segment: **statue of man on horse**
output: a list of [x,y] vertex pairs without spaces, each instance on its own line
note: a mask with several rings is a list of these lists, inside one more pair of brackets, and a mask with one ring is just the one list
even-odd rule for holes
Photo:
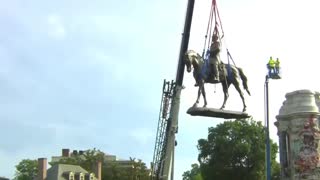
[[219,55],[221,48],[219,35],[216,30],[212,37],[212,42],[210,48],[206,57],[204,58],[193,50],[188,50],[185,55],[185,64],[187,68],[187,72],[191,72],[193,66],[193,75],[196,82],[196,86],[199,86],[197,99],[194,105],[195,107],[199,102],[200,96],[202,93],[204,100],[204,107],[206,107],[207,103],[205,90],[204,85],[206,83],[210,83],[214,84],[221,83],[223,88],[224,96],[224,100],[222,105],[220,109],[224,109],[227,100],[229,96],[228,89],[232,83],[240,95],[243,105],[243,112],[247,111],[246,110],[246,105],[243,92],[240,87],[241,81],[244,89],[250,95],[247,83],[247,78],[242,69],[233,65],[229,64],[224,64],[220,59]]
[[[198,86],[198,94],[196,102],[195,101],[194,106],[197,106],[199,102],[200,96],[202,94],[204,101],[204,108],[207,104],[205,89],[204,87],[205,83],[210,83],[214,84],[221,83],[223,89],[224,95],[224,100],[222,105],[220,109],[224,109],[229,95],[228,90],[231,84],[235,87],[239,94],[242,100],[243,106],[243,112],[247,111],[246,110],[246,105],[243,93],[239,85],[242,84],[244,90],[250,95],[250,93],[247,82],[247,78],[242,69],[242,68],[229,64],[231,63],[225,64],[220,60],[221,40],[224,36],[221,21],[217,7],[216,3],[214,0],[212,3],[211,11],[208,24],[206,37],[212,33],[212,37],[210,45],[207,50],[206,54],[201,56],[196,52],[192,50],[188,50],[185,54],[184,62],[189,73],[193,70],[193,76],[196,82],[195,86]],[[229,63],[229,56],[233,62],[233,60],[227,48],[228,61]],[[216,19],[213,22],[213,16]],[[220,38],[220,29],[222,34]],[[206,48],[206,39],[204,47]],[[216,25],[212,28],[212,24]]]

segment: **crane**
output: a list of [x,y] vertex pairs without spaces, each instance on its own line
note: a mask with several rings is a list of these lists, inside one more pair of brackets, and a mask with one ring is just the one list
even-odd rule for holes
[[[151,166],[151,180],[169,180],[173,179],[174,171],[174,151],[177,144],[175,136],[178,132],[178,120],[181,90],[183,89],[183,81],[185,64],[184,60],[185,54],[188,49],[189,39],[195,0],[188,0],[187,8],[181,44],[175,81],[168,81],[164,80],[160,109],[158,125],[152,165]],[[209,50],[211,44],[209,39],[207,43],[207,37],[216,34],[219,36],[220,40],[224,37],[224,33],[219,13],[216,2],[216,0],[212,0],[211,10],[208,23],[207,32],[205,37],[204,48],[202,58],[207,44]],[[186,112],[192,115],[196,115],[214,117],[221,117],[226,119],[233,118],[245,118],[250,116],[244,112],[217,110],[213,108],[195,108],[193,107]],[[235,64],[227,47],[228,63],[230,68],[230,58],[235,66]],[[213,24],[215,28],[211,28]],[[221,30],[221,36],[219,33]]]
[[163,91],[161,101],[157,133],[152,165],[151,170],[151,180],[172,180],[174,173],[174,155],[175,147],[177,144],[176,137],[175,137],[178,132],[178,119],[180,103],[180,99],[181,91],[183,88],[183,81],[185,64],[184,63],[184,55],[188,48],[190,32],[192,20],[194,5],[195,0],[188,0],[187,8],[184,26],[181,43],[179,56],[178,60],[178,64],[175,81],[168,81],[164,80]]

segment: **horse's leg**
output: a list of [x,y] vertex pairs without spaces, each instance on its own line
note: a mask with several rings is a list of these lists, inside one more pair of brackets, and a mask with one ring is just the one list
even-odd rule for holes
[[201,83],[202,94],[204,99],[204,106],[202,107],[206,107],[207,105],[206,94],[205,90],[204,85],[205,84],[203,80]]
[[224,100],[223,104],[220,109],[221,109],[221,110],[225,108],[226,103],[229,96],[228,91],[228,87],[229,89],[230,84],[231,83],[227,82],[222,81],[222,85],[224,94]]
[[196,107],[198,105],[200,98],[202,88],[201,88],[203,83],[199,80],[197,81],[199,86],[198,88],[198,92],[197,99],[193,106]]
[[243,111],[241,112],[245,112],[246,110],[246,106],[244,97],[243,93],[240,88],[239,83],[238,79],[237,81],[236,79],[233,84],[238,92],[242,100],[243,104]]

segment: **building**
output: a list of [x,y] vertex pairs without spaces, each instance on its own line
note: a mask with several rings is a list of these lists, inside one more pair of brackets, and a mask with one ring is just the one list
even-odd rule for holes
[[[52,156],[52,158],[51,162],[59,162],[61,159],[75,156],[79,156],[84,158],[84,153],[87,151],[81,150],[74,150],[71,152],[70,153],[70,149],[62,149],[62,155],[60,156]],[[104,154],[104,160],[105,162],[116,161],[116,156],[114,155]]]
[[36,180],[101,180],[101,174],[102,164],[101,162],[97,162],[95,166],[95,172],[89,172],[78,165],[58,164],[56,164],[48,169],[47,168],[47,159],[45,158],[39,158],[38,161],[38,168],[39,172],[37,177]]
[[[135,169],[136,168],[140,168],[141,165],[143,165],[138,163],[140,162],[132,159],[131,160],[119,159],[114,155],[103,153],[103,162],[101,162],[105,167],[105,168],[110,170],[111,169],[115,167],[116,167],[125,171],[131,171]],[[84,160],[85,160],[86,156],[85,156],[87,152],[92,153],[90,150],[78,150],[62,149],[62,152],[60,156],[52,156],[51,162],[53,163],[58,162],[64,159],[69,158],[74,158],[72,157],[80,158]],[[145,169],[148,171],[150,171],[150,169]]]
[[58,164],[57,164],[47,170],[47,176],[46,180],[98,180],[94,173],[90,173],[81,167],[77,165]]
[[[106,164],[108,165],[106,166],[116,165],[120,168],[126,168],[131,169],[132,167],[133,169],[134,161],[130,160],[117,159],[115,155],[105,154],[104,152],[104,157],[103,157],[105,165]],[[81,158],[85,158],[84,154],[85,154],[86,151],[84,150],[76,150],[70,151],[70,149],[62,149],[62,153],[61,156],[53,156],[51,162],[58,162],[64,158],[74,157],[76,156]]]
[[9,179],[4,177],[0,177],[0,180],[9,180]]

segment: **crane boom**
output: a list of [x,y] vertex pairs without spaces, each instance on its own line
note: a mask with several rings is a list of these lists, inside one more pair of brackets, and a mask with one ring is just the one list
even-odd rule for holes
[[[183,33],[181,43],[176,76],[176,80],[171,85],[173,88],[172,95],[170,99],[170,107],[169,116],[166,123],[163,123],[164,118],[159,118],[159,123],[166,125],[159,130],[159,126],[158,124],[158,129],[156,141],[156,145],[152,167],[152,179],[161,180],[174,180],[174,152],[176,144],[175,134],[178,133],[178,120],[180,103],[180,99],[181,91],[183,87],[183,81],[185,64],[184,63],[184,55],[188,48],[190,32],[191,28],[192,20],[194,5],[195,0],[188,0],[188,2]],[[161,109],[163,109],[163,103],[161,103]],[[155,158],[157,154],[160,157]],[[162,114],[161,111],[160,109],[160,114]]]
[[184,29],[182,36],[181,45],[179,55],[178,65],[177,70],[176,78],[176,82],[178,86],[182,86],[184,74],[185,65],[184,60],[184,55],[185,53],[188,49],[190,33],[192,21],[194,5],[195,0],[188,0],[188,2],[185,20]]

